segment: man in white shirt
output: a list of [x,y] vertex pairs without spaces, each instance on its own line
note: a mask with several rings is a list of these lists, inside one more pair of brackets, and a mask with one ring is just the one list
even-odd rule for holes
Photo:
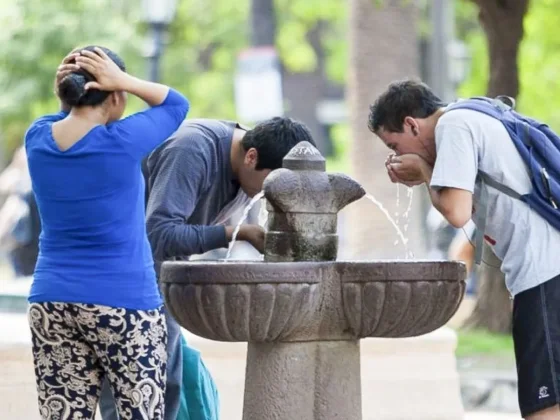
[[463,228],[473,216],[474,221],[485,220],[484,237],[502,263],[508,289],[514,298],[513,334],[518,372],[519,403],[523,418],[533,420],[545,420],[560,419],[560,316],[560,264],[558,258],[560,247],[560,232],[522,201],[511,197],[480,181],[479,172],[484,172],[498,182],[522,195],[530,192],[532,187],[528,170],[503,124],[498,120],[479,112],[466,109],[446,110],[445,104],[424,84],[410,80],[392,83],[370,108],[369,127],[393,152],[385,162],[391,182],[398,182],[409,186],[427,184],[433,206],[455,227]]

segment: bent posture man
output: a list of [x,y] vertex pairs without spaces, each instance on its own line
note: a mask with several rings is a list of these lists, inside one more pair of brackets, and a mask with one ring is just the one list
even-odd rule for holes
[[[426,184],[434,207],[454,226],[461,229],[473,217],[479,231],[502,262],[501,270],[505,273],[506,284],[513,298],[513,335],[518,375],[519,405],[524,418],[534,420],[560,419],[560,318],[560,265],[557,260],[560,247],[560,233],[547,218],[510,192],[522,195],[532,192],[531,173],[514,142],[502,120],[475,109],[461,109],[466,103],[447,106],[424,84],[408,80],[391,84],[372,106],[369,118],[370,129],[395,153],[388,158],[386,165],[390,180],[411,186]],[[505,113],[499,103],[492,104]],[[503,117],[516,118],[516,114],[508,114]]]
[[[234,122],[205,119],[185,121],[178,131],[150,155],[144,168],[147,181],[147,229],[158,274],[162,261],[187,259],[194,254],[201,254],[214,249],[227,247],[232,238],[234,227],[224,225],[233,212],[246,205],[251,198],[261,191],[265,177],[273,170],[281,167],[284,156],[300,141],[314,142],[307,127],[301,123],[288,118],[277,117],[259,124],[251,130],[246,130]],[[168,340],[167,386],[165,398],[165,420],[176,420],[179,407],[182,379],[181,331],[176,321],[167,312]],[[251,243],[261,253],[264,247],[264,231],[259,225],[242,225],[237,238]],[[102,412],[104,420],[116,420],[110,390],[105,390],[102,396]]]

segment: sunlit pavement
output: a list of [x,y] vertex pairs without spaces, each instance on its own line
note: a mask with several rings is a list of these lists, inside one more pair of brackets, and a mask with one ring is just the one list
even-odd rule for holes
[[[39,420],[36,409],[34,378],[29,347],[30,337],[25,314],[0,314],[0,353],[2,357],[0,364],[0,400],[2,404],[0,408],[0,419],[23,420]],[[218,387],[222,391],[220,395],[223,415],[223,420],[240,420],[242,411],[245,364],[244,360],[246,348],[246,343],[224,343],[210,342],[185,332],[187,339],[193,347],[201,349],[206,364],[212,373]],[[520,417],[512,414],[477,412],[466,413],[464,420],[507,420],[520,419]],[[364,413],[364,420],[376,420],[375,413]],[[368,394],[365,388],[363,394]]]

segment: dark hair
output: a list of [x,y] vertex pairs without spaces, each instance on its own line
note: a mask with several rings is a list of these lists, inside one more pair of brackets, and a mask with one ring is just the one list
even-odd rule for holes
[[426,118],[433,114],[440,108],[445,105],[439,97],[425,84],[419,81],[408,79],[407,80],[397,81],[390,84],[385,92],[378,97],[374,104],[370,106],[370,111],[368,121],[369,129],[376,134],[380,128],[390,132],[403,132],[404,119],[408,116],[416,118]]
[[258,124],[246,133],[242,140],[242,146],[246,152],[251,148],[255,148],[258,153],[258,161],[256,167],[257,170],[268,169],[274,170],[282,167],[282,160],[296,144],[306,141],[315,146],[311,133],[305,124],[290,118],[276,117]]
[[[97,106],[104,102],[111,92],[94,89],[85,90],[85,86],[88,82],[95,81],[94,76],[86,70],[80,69],[66,76],[60,83],[58,87],[58,95],[63,102],[72,107],[91,106]],[[124,61],[116,54],[107,48],[101,47],[97,47],[104,51],[117,65],[121,70],[126,71]],[[83,50],[94,51],[95,46],[88,46],[77,51]],[[70,62],[74,63],[75,61]]]

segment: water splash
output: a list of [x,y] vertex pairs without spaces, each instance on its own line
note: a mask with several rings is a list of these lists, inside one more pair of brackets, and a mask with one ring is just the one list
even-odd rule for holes
[[413,188],[409,187],[407,187],[407,196],[409,199],[408,205],[406,210],[403,216],[406,220],[404,227],[404,232],[406,233],[407,232],[410,220],[410,212],[412,207],[413,199]]
[[264,192],[262,191],[256,195],[251,199],[249,203],[245,208],[241,217],[232,234],[232,239],[229,244],[228,249],[225,259],[226,261],[231,257],[231,253],[241,226],[246,220],[251,209],[258,201],[260,199],[264,196]]
[[365,198],[369,200],[373,203],[380,209],[387,219],[394,227],[399,238],[403,244],[405,248],[406,256],[407,259],[414,256],[411,252],[409,252],[407,244],[408,244],[408,238],[406,238],[398,225],[387,210],[384,207],[381,202],[378,201],[374,196],[370,194],[365,194]]
[[268,212],[266,208],[266,200],[262,200],[260,204],[260,207],[258,217],[258,223],[266,232],[267,228],[268,216]]
[[[394,216],[396,225],[400,227],[400,211],[399,213],[400,207],[400,184],[396,182],[396,206]],[[394,246],[397,246],[399,243],[399,239],[397,238],[394,242]]]

